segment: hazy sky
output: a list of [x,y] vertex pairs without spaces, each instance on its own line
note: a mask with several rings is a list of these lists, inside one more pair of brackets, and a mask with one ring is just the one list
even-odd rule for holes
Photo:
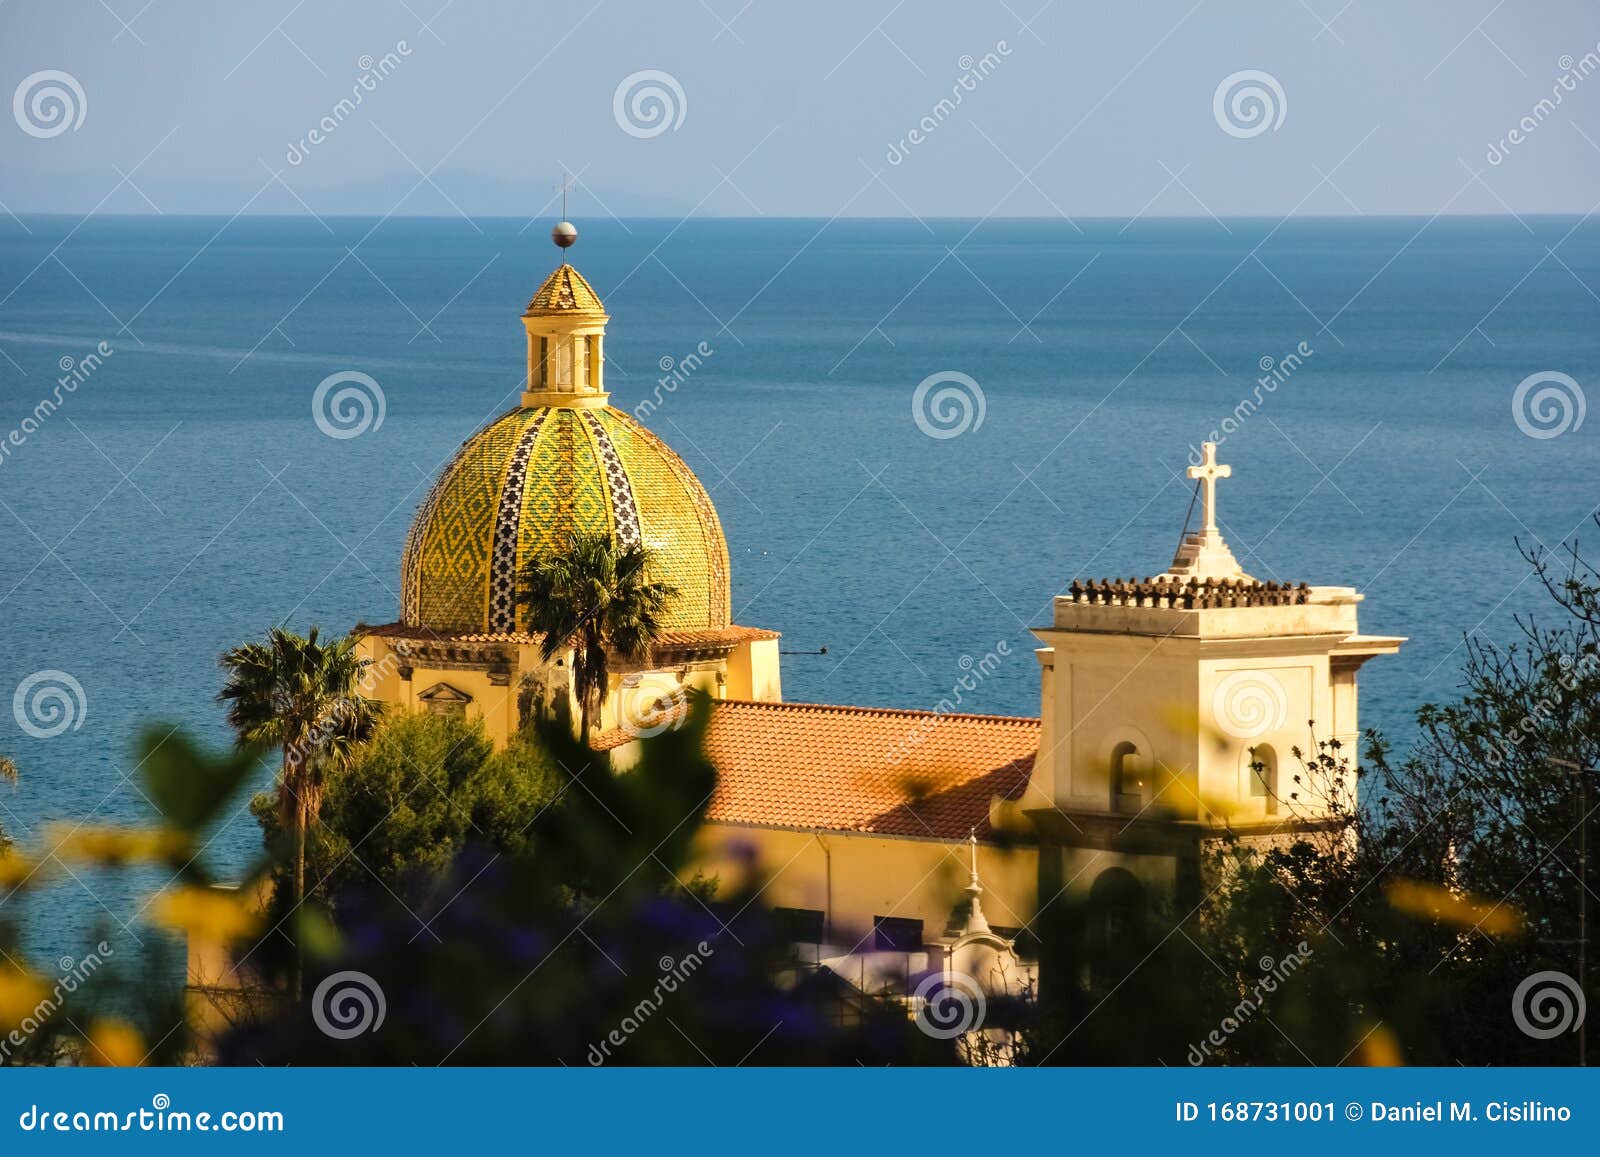
[[[1159,215],[1326,213],[1588,212],[1600,198],[1600,72],[1578,75],[1600,57],[1600,7],[1590,0],[1514,4],[1489,0],[1307,0],[1117,3],[700,0],[694,3],[495,0],[266,0],[248,5],[181,0],[9,0],[0,7],[0,91],[13,105],[0,130],[0,201],[17,211],[293,211],[297,195],[322,212],[532,212],[544,205],[563,165],[579,174],[581,213],[699,213],[707,215]],[[1267,94],[1269,127],[1215,100],[1224,79],[1249,69],[1267,76],[1237,82]],[[649,69],[674,108],[665,122],[631,112],[623,79]],[[30,99],[52,85],[84,114],[63,132],[58,107]],[[388,75],[359,82],[389,52]],[[318,143],[308,138],[324,117],[334,128]],[[1506,138],[1527,117],[1533,128],[1514,144]]]

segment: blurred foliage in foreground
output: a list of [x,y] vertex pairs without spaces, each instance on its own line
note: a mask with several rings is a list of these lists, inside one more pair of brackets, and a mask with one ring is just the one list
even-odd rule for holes
[[[558,726],[482,763],[495,777],[510,775],[517,786],[508,793],[458,791],[449,806],[472,805],[492,840],[471,841],[435,875],[403,873],[404,898],[379,881],[354,876],[334,897],[337,945],[323,960],[322,976],[355,970],[380,980],[385,1007],[381,1031],[335,1040],[324,1029],[339,1013],[336,988],[301,1008],[243,1021],[220,1044],[222,1063],[681,1064],[951,1063],[953,1047],[922,1035],[889,1001],[864,1000],[843,1015],[835,988],[825,983],[780,987],[790,949],[760,896],[761,880],[754,872],[709,896],[680,884],[714,784],[714,771],[699,749],[708,704],[701,702],[688,726],[651,740],[640,763],[623,775],[612,774],[607,757],[582,747]],[[481,742],[481,730],[466,724],[422,723],[413,728],[431,741]],[[438,787],[393,797],[368,784],[351,803],[368,831],[371,803],[420,799]],[[471,753],[458,768],[466,784],[478,783]],[[547,801],[541,796],[541,773],[561,777]],[[319,855],[335,856],[344,836],[337,832]],[[308,990],[318,981],[315,963],[308,974]],[[402,784],[413,774],[395,766]]]

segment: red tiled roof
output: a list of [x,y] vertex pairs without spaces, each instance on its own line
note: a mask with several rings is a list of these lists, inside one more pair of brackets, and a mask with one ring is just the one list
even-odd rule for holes
[[748,641],[776,640],[782,636],[779,631],[736,625],[721,628],[687,629],[664,631],[658,636],[657,645],[665,647],[688,647],[734,645]]
[[763,703],[725,700],[715,703],[705,744],[720,777],[707,817],[715,821],[790,828],[864,832],[946,840],[963,840],[974,827],[981,837],[990,834],[989,810],[992,797],[1016,799],[1025,791],[1039,743],[1039,719],[793,703]]
[[[746,626],[733,625],[721,628],[666,630],[658,635],[655,646],[666,649],[679,648],[732,647],[744,642],[776,639],[780,637],[780,632]],[[542,641],[542,635],[519,632],[444,634],[423,627],[409,627],[399,623],[360,627],[356,633],[360,635],[417,639],[431,642],[498,643],[536,645]]]

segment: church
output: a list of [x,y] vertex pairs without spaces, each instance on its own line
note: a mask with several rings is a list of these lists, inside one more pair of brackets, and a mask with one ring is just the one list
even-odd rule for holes
[[[1106,898],[1134,912],[1155,899],[1198,901],[1200,848],[1222,828],[1263,841],[1315,819],[1325,803],[1291,787],[1293,752],[1333,738],[1356,750],[1358,669],[1371,657],[1396,653],[1404,639],[1360,633],[1353,587],[1261,582],[1245,573],[1217,528],[1217,485],[1231,474],[1209,442],[1188,475],[1196,480],[1203,524],[1154,578],[1071,581],[1036,634],[1040,713],[1019,718],[783,700],[777,625],[733,623],[729,550],[707,490],[678,455],[640,422],[607,403],[604,344],[609,317],[595,289],[566,262],[539,286],[521,316],[528,345],[521,403],[462,444],[418,509],[403,550],[399,620],[356,629],[373,696],[398,709],[469,714],[501,745],[530,717],[564,708],[576,719],[569,650],[547,662],[515,599],[521,567],[579,530],[650,548],[658,578],[676,591],[646,662],[614,657],[601,713],[587,740],[623,770],[650,736],[679,723],[691,691],[713,700],[707,749],[720,777],[703,834],[703,872],[723,877],[745,871],[751,849],[768,880],[765,896],[818,961],[851,961],[866,988],[874,954],[911,956],[933,970],[975,949],[1008,954],[1041,909],[1063,895]],[[552,236],[565,249],[577,235],[564,221]]]

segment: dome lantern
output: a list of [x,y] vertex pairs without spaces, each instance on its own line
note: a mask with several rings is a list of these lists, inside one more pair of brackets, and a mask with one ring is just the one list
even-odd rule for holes
[[[603,379],[604,360],[603,341],[608,318],[597,294],[575,267],[565,262],[548,277],[533,296],[521,317],[527,334],[527,374],[522,400],[522,406],[604,407],[608,401]],[[559,248],[567,249],[577,240],[576,228],[563,220],[552,230],[552,240]]]

